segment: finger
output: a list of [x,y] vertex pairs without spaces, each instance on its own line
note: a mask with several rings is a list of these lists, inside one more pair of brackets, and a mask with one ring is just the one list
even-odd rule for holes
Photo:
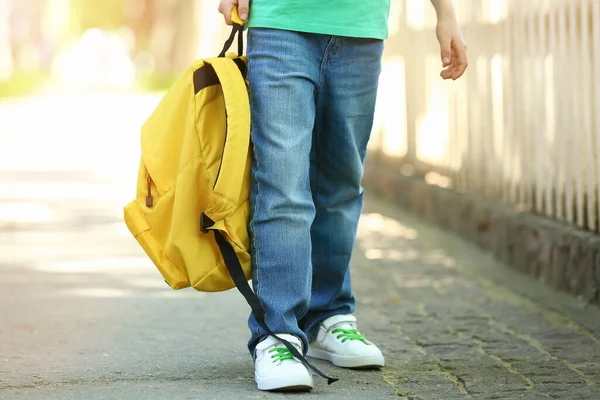
[[440,39],[441,57],[444,68],[451,64],[452,60],[452,51],[451,42],[449,39],[442,38]]
[[457,46],[456,53],[456,65],[453,67],[452,76],[453,79],[457,79],[461,77],[464,73],[468,65],[466,51],[466,47],[462,46]]
[[440,76],[445,79],[452,79],[453,74],[456,63],[456,59],[453,57],[450,65],[447,66],[441,71]]
[[452,73],[452,79],[455,80],[459,78],[463,75],[467,68],[467,64],[465,63],[460,63],[455,69]]
[[249,0],[239,0],[238,7],[239,16],[244,22],[248,20],[249,14]]
[[444,79],[452,79],[452,72],[451,68],[447,68],[441,71],[440,76]]
[[219,6],[218,11],[222,14],[227,25],[232,25],[231,17],[231,13],[234,6],[234,4],[230,2],[228,2],[222,1]]

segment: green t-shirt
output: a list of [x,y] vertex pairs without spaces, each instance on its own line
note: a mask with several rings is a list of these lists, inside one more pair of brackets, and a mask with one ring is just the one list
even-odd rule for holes
[[341,36],[367,38],[386,39],[388,34],[387,20],[390,8],[390,0],[340,0],[336,1],[320,0],[252,0],[248,28],[256,27],[282,29],[305,32]]

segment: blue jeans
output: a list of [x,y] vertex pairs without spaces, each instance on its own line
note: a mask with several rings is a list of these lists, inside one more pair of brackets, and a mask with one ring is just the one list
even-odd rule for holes
[[[362,206],[362,190],[363,165],[372,126],[383,47],[382,40],[348,38],[271,29],[251,28],[248,33],[248,76],[250,90],[252,137],[254,153],[251,190],[251,217],[250,228],[254,288],[266,311],[266,323],[273,332],[296,334],[306,345],[315,338],[319,323],[330,316],[355,312],[355,299],[352,292],[349,266]],[[251,314],[248,322],[252,336],[248,344],[251,355],[264,332]]]

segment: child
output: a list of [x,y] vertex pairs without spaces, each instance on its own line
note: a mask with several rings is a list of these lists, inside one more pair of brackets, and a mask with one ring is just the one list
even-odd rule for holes
[[[309,356],[328,360],[339,367],[380,367],[384,365],[384,357],[379,349],[358,332],[355,317],[355,299],[352,292],[349,265],[362,205],[363,163],[372,126],[390,0],[353,1],[289,0],[253,0],[250,10],[248,0],[221,0],[219,9],[228,25],[234,5],[249,29],[247,49],[251,112],[251,136],[254,152],[252,173],[250,230],[254,288],[265,309],[267,327]],[[310,390],[314,386],[310,372],[278,339],[266,335],[252,314],[249,319],[251,337],[248,346],[255,362],[255,379],[260,390]],[[467,67],[466,46],[458,26],[452,0],[431,0],[438,14],[437,36],[440,44],[444,79],[458,79]]]

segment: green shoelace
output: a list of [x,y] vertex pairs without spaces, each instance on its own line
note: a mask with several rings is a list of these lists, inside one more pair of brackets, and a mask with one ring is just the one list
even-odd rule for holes
[[346,342],[348,340],[358,340],[364,342],[362,343],[366,343],[365,338],[355,329],[345,329],[337,328],[339,329],[335,329],[331,332],[334,334],[339,333],[337,336],[338,339],[342,339],[342,343]]
[[294,357],[290,351],[286,348],[274,348],[269,351],[269,353],[275,353],[270,357],[276,362],[281,362],[285,360],[293,359]]

